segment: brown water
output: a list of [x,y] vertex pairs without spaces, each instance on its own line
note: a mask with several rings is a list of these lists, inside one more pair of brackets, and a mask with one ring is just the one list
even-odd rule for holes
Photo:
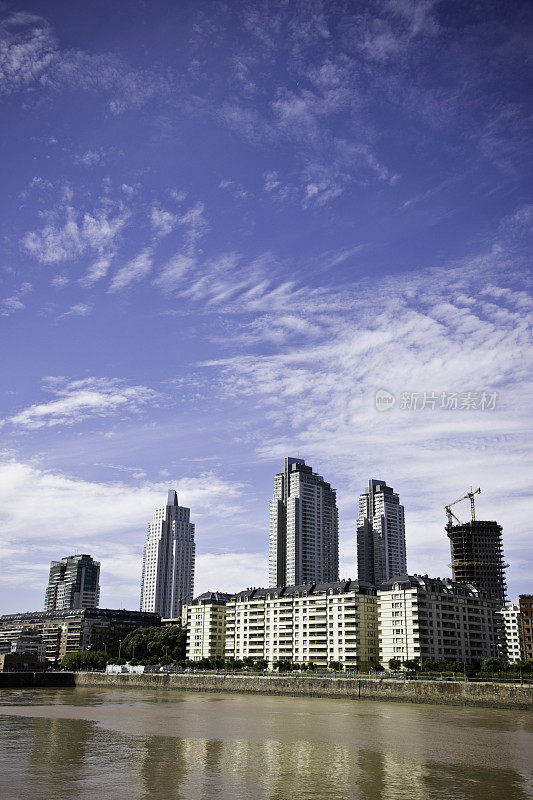
[[0,799],[7,800],[242,800],[456,800],[521,800],[533,797],[533,715],[524,712],[398,704],[381,702],[186,693],[142,690],[82,689],[8,689],[0,693]]

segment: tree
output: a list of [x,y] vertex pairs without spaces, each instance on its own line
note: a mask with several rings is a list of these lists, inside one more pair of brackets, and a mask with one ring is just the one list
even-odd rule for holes
[[464,668],[463,664],[459,663],[461,662],[453,661],[450,660],[445,663],[446,671],[453,672],[463,672]]
[[268,662],[265,658],[260,658],[255,660],[253,667],[254,671],[262,671],[266,670],[268,666]]
[[409,659],[404,661],[403,664],[406,670],[412,672],[414,672],[420,670],[420,666],[418,658],[412,658],[414,659]]
[[224,661],[223,657],[222,657],[218,655],[213,658],[212,662],[215,669],[223,669],[225,665],[225,661]]
[[435,672],[439,670],[439,664],[432,658],[427,658],[424,662],[422,667],[423,671],[428,672]]
[[343,667],[343,666],[342,662],[338,661],[330,661],[329,664],[329,668],[335,671],[342,671]]
[[506,671],[506,665],[500,658],[492,657],[485,660],[482,665],[482,672],[487,673],[497,673]]
[[173,625],[171,626],[157,626],[137,629],[131,632],[122,640],[121,653],[130,659],[134,657],[140,660],[146,660],[150,663],[161,663],[161,659],[165,657],[169,659],[168,663],[173,663],[185,659],[186,641],[186,630],[182,626]]
[[65,655],[62,660],[62,664],[63,668],[73,671],[79,671],[100,670],[104,669],[109,660],[107,654],[101,651],[74,651]]
[[278,669],[279,672],[290,672],[296,668],[292,661],[288,660],[281,659],[273,663],[274,667]]
[[391,658],[388,663],[390,671],[397,671],[400,669],[401,665],[401,661],[397,658]]

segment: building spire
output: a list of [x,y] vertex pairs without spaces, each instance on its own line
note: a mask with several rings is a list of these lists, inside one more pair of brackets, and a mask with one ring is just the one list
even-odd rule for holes
[[178,501],[177,494],[175,490],[171,489],[172,490],[168,490],[167,505],[170,506],[178,506]]

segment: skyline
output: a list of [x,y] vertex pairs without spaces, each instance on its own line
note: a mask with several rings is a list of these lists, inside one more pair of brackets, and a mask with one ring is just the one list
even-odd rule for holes
[[[179,500],[175,490],[169,489],[167,492],[167,504],[166,508],[175,506],[179,513],[185,513],[184,519],[189,520],[190,509],[179,505]],[[196,572],[194,563],[195,559],[193,555],[192,577],[194,590],[193,592],[191,602],[202,594],[216,592],[220,592],[224,593],[224,589],[214,589],[207,590],[203,589],[202,592],[196,591]],[[264,584],[261,588],[269,588],[277,586],[289,586],[301,585],[307,583],[315,583],[320,584],[325,582],[317,579],[318,580],[291,582],[286,584],[274,583],[268,580]],[[143,548],[143,554],[150,539],[152,530],[157,519],[162,519],[158,512],[165,510],[165,507],[158,507],[153,512],[153,522],[148,524],[148,533]],[[403,575],[413,575],[423,577],[428,577],[428,573],[415,572],[407,565],[405,570],[397,573],[394,572],[383,584],[391,580],[395,577]],[[51,562],[51,568],[56,564],[60,564],[61,562],[79,558],[90,558],[92,561],[94,556],[86,554],[72,554],[69,556],[65,556],[57,560]],[[141,578],[140,582],[141,590],[141,611],[154,611],[154,608],[142,608],[142,601],[145,581],[144,572],[144,554],[141,558]],[[434,580],[456,581],[452,573],[450,564],[446,565],[450,569],[450,574],[442,574],[442,576],[430,575],[429,579]],[[370,581],[365,577],[360,577],[358,574],[354,581],[361,581],[366,585],[372,585],[378,588],[382,584]],[[244,590],[244,583],[247,578],[243,575],[240,583],[238,585],[242,588],[231,590],[236,594]],[[355,551],[356,573],[357,573],[358,545],[357,534],[357,519],[356,521],[356,532]],[[339,574],[339,577],[333,580],[338,582],[353,581],[353,578]],[[514,604],[514,600],[510,598],[512,594],[508,587],[507,592],[508,596],[506,606]],[[266,572],[269,573],[269,551],[266,555],[267,559]],[[385,486],[387,482],[377,481],[371,478],[371,482],[381,483]],[[284,463],[297,460],[287,457]],[[190,525],[188,521],[185,525],[194,529],[194,524]],[[95,607],[103,608],[104,607],[98,602]],[[195,548],[194,541],[194,533],[193,536],[193,553]],[[99,562],[94,561],[98,568],[99,575]],[[260,588],[260,585],[251,587],[254,589]],[[483,521],[478,520],[477,524],[483,524]],[[204,585],[205,581],[201,579],[200,584]],[[160,616],[173,616],[168,614],[163,614]],[[100,593],[100,587],[98,587],[98,596]],[[465,583],[461,579],[458,583]],[[505,553],[505,541],[503,548]],[[45,594],[48,596],[48,589]],[[46,599],[45,601],[45,611],[46,609]],[[121,604],[120,608],[125,608]],[[183,566],[184,565],[180,565],[180,570]],[[11,612],[2,612],[6,614]],[[478,586],[475,582],[473,585]],[[274,477],[279,477],[279,474]]]
[[[0,555],[0,611],[41,608],[51,560],[70,552],[91,552],[103,566],[102,606],[137,608],[145,525],[171,485],[194,517],[197,547],[195,591],[241,589],[239,574],[258,586],[267,583],[268,509],[273,478],[286,455],[303,458],[337,490],[341,576],[355,578],[357,499],[371,475],[384,478],[404,504],[409,571],[443,576],[450,558],[444,507],[472,486],[482,486],[477,516],[502,524],[510,600],[531,591],[531,375],[530,314],[531,189],[530,100],[526,70],[532,47],[532,9],[523,1],[466,9],[463,4],[410,0],[363,2],[234,3],[197,2],[105,5],[98,0],[86,8],[52,0],[3,5],[0,14],[0,95],[4,124],[1,137],[4,192],[0,198],[0,310],[5,374],[0,399]],[[440,393],[477,393],[477,408],[440,408]],[[394,394],[395,407],[377,411],[374,397],[380,391]],[[480,408],[482,393],[497,394],[495,407]],[[422,408],[402,408],[414,392]]]

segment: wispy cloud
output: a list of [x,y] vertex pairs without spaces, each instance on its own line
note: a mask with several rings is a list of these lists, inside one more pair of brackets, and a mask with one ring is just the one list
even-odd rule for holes
[[75,49],[62,49],[49,22],[37,15],[24,12],[7,14],[0,23],[0,93],[5,95],[17,92],[31,92],[38,88],[42,91],[59,92],[71,88],[103,94],[112,113],[119,114],[129,107],[139,107],[155,96],[164,97],[169,88],[168,76],[158,75],[147,70],[143,71],[133,69],[126,63],[111,53],[95,54]]
[[8,316],[17,311],[24,309],[25,305],[22,299],[25,295],[32,291],[32,284],[28,282],[24,282],[12,296],[0,300],[0,316]]
[[151,248],[146,248],[125,265],[119,269],[113,278],[110,285],[109,292],[115,292],[123,290],[132,284],[140,282],[150,274],[153,264]]
[[29,406],[16,414],[3,420],[2,424],[8,424],[16,428],[29,430],[62,425],[73,425],[89,418],[108,416],[118,412],[138,413],[148,406],[158,404],[162,397],[153,390],[141,385],[130,385],[121,379],[99,378],[86,378],[78,380],[51,377],[43,380],[43,389],[54,396],[53,400]]
[[113,248],[129,217],[129,212],[123,207],[113,211],[101,206],[91,212],[80,213],[71,205],[66,204],[66,208],[51,212],[53,220],[38,231],[30,231],[23,237],[22,244],[24,249],[41,263],[50,264],[75,259],[87,251],[91,251],[101,254]]

